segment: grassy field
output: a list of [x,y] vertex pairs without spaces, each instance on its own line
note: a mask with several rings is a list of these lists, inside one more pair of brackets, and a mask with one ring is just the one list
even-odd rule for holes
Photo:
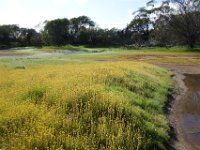
[[0,50],[0,67],[10,68],[21,67],[30,67],[47,64],[67,64],[78,63],[109,62],[118,62],[124,61],[128,62],[133,61],[137,61],[149,63],[154,64],[175,64],[192,65],[190,64],[199,65],[200,63],[200,48],[196,48],[195,50],[191,51],[184,47],[160,48],[142,48],[138,49],[116,48],[89,48],[81,46],[77,47],[68,45],[63,47],[46,47],[38,49],[36,48],[30,48],[6,50]]
[[[185,55],[193,57],[200,56],[197,52],[188,52],[184,50],[171,52],[170,50],[162,51],[157,49],[149,51],[145,49],[140,51],[135,50],[103,49],[96,49],[90,48],[90,51],[75,50],[62,48],[62,49],[47,47],[48,48],[38,49],[30,48],[21,50],[17,49],[5,51],[0,51],[0,149],[104,149],[136,149],[165,149],[169,139],[168,133],[169,129],[169,125],[164,113],[164,107],[167,100],[167,95],[171,86],[170,73],[165,70],[146,63],[150,59],[138,62],[137,57],[147,55],[154,56],[182,56],[181,63]],[[158,61],[164,63],[163,58]],[[193,62],[198,65],[199,60]],[[154,61],[159,59],[156,57]],[[189,60],[184,62],[187,64]]]

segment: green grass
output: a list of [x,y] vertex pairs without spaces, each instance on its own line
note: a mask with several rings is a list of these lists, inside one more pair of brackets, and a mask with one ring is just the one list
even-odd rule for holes
[[70,45],[67,45],[63,46],[48,46],[44,47],[41,49],[39,50],[43,51],[47,51],[50,52],[60,50],[68,50],[76,52],[90,52],[94,53],[98,52],[102,52],[105,50],[103,49],[94,48],[90,48],[83,46],[76,46]]
[[0,83],[0,148],[7,149],[37,149],[128,149],[132,150],[141,149],[164,149],[169,139],[168,133],[169,129],[167,120],[164,114],[163,108],[167,99],[167,94],[171,84],[170,75],[166,70],[146,64],[140,63],[102,63],[86,64],[51,65],[46,65],[23,69],[2,68],[0,71],[1,78]]
[[[160,48],[146,48],[134,49],[116,48],[89,48],[82,46],[74,46],[68,45],[63,47],[45,47],[41,49],[33,48],[20,49],[20,48],[9,51],[11,50],[4,51],[0,51],[0,67],[14,68],[18,68],[18,66],[32,67],[40,65],[49,64],[57,64],[80,63],[91,63],[96,62],[103,63],[101,62],[126,61],[140,61],[155,64],[171,64],[194,65],[200,65],[200,59],[197,57],[200,57],[200,51],[190,51],[184,47]],[[68,50],[72,48],[71,47],[79,50]],[[148,56],[152,57],[147,59],[144,57],[150,57]]]
[[144,63],[161,64],[200,65],[200,55],[198,47],[195,51],[191,51],[184,47],[160,48],[151,48],[129,49],[121,47],[103,47],[103,48],[67,45],[62,47],[22,48],[0,51],[0,149],[81,149],[165,149],[169,139],[169,126],[164,112],[164,108],[171,85],[170,73],[166,70]]
[[[157,149],[166,149],[169,139],[169,125],[164,112],[164,108],[171,85],[170,73],[163,69],[142,62],[162,64],[162,63],[200,65],[200,54],[198,51],[189,51],[183,47],[174,47],[169,49],[163,48],[144,48],[136,49],[114,48],[89,48],[81,46],[74,46],[68,45],[63,47],[46,47],[39,49],[34,48],[0,51],[0,149],[131,149],[142,149],[146,150]],[[151,57],[151,59],[140,59],[145,57]],[[186,57],[196,57],[196,59],[186,58]]]

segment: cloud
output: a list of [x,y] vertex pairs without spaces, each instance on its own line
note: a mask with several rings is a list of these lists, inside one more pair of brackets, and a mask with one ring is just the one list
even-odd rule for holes
[[177,10],[179,8],[178,4],[177,4],[170,2],[169,5],[171,8]]
[[34,28],[34,27],[41,19],[41,12],[37,11],[33,11],[34,7],[33,9],[27,7],[26,3],[26,0],[8,0],[3,3],[1,3],[3,6],[1,10],[0,11],[1,24],[17,24],[24,27]]
[[81,5],[85,4],[89,1],[87,0],[76,0],[77,3]]
[[68,0],[55,0],[53,1],[57,4],[65,4],[70,1]]
[[127,9],[125,15],[125,16],[118,17],[114,18],[108,22],[101,23],[100,26],[100,27],[105,28],[106,28],[110,29],[114,27],[120,29],[122,29],[126,27],[130,22],[133,18],[132,11],[132,9],[128,8]]
[[54,2],[55,3],[61,5],[65,4],[69,4],[70,3],[71,4],[75,3],[79,5],[85,5],[83,4],[87,3],[88,0],[53,0]]
[[[132,12],[137,9],[137,7],[141,6],[143,1],[147,0],[41,0],[28,0],[30,1],[24,0],[0,0],[0,7],[1,5],[0,14],[0,24],[18,24],[23,27],[28,27],[32,28],[36,25],[41,21],[50,20],[58,18],[68,18],[77,17],[82,15],[86,15],[90,17],[102,27],[105,28],[110,28],[114,27],[123,28],[133,19]],[[139,3],[136,1],[142,1]]]
[[117,25],[119,26],[117,27],[124,28],[130,23],[130,22],[133,18],[134,16],[131,14],[133,13],[132,9],[128,8],[127,11],[127,15],[126,13],[127,16],[123,18],[125,19],[120,20]]

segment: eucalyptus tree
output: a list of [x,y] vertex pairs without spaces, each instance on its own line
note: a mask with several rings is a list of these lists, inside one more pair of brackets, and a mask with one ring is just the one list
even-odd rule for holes
[[47,21],[46,26],[45,24],[43,36],[45,40],[46,44],[55,45],[64,45],[69,43],[69,27],[70,23],[68,19],[66,18],[62,18],[64,19],[56,19],[51,21]]
[[12,43],[13,45],[16,41],[20,33],[20,28],[16,25],[1,25],[0,28],[0,45],[12,46]]
[[165,0],[161,2],[157,3],[153,0],[152,0],[147,3],[145,7],[140,8],[138,11],[134,12],[135,17],[130,23],[127,28],[133,33],[133,40],[140,44],[146,41],[150,41],[150,37],[154,40],[160,45],[166,45],[172,43],[182,44],[186,44],[192,48],[200,41],[200,0]]
[[133,33],[132,37],[135,42],[139,44],[144,43],[149,43],[152,31],[156,28],[158,21],[159,18],[167,18],[170,13],[169,1],[164,1],[159,4],[157,4],[155,0],[150,0],[152,1],[147,2],[145,7],[143,7],[139,9],[133,13],[134,17],[134,19],[128,24],[127,28],[133,32]]
[[42,42],[41,44],[41,37],[39,33],[37,33],[37,31],[35,29],[21,28],[18,30],[20,31],[18,37],[19,46],[41,46]]
[[133,38],[134,42],[140,45],[141,45],[142,42],[145,42],[149,40],[150,26],[150,14],[149,9],[148,11],[146,7],[143,7],[133,13],[134,17],[132,21],[128,24],[127,29],[133,33],[132,36],[132,40]]
[[[74,43],[78,42],[78,35],[79,35],[84,32],[85,33],[87,32],[83,30],[87,30],[87,29],[95,27],[95,22],[90,19],[89,17],[85,16],[78,16],[80,17],[70,19],[70,26],[69,30],[71,42]],[[82,33],[77,33],[80,32]]]
[[198,0],[173,0],[174,6],[175,4],[177,9],[176,9],[174,14],[171,15],[171,17],[170,24],[173,31],[180,41],[181,43],[186,44],[191,48],[193,48],[194,47],[196,43],[200,41],[200,1]]

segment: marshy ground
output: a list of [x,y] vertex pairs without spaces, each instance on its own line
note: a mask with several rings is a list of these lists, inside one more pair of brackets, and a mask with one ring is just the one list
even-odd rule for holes
[[[199,104],[200,52],[190,52],[183,48],[173,48],[169,49],[161,48],[157,48],[134,50],[129,50],[121,48],[89,48],[68,46],[63,48],[49,47],[40,49],[34,48],[17,49],[0,51],[0,89],[1,87],[0,98],[1,103],[0,110],[1,119],[0,122],[0,148],[9,148],[10,144],[16,148],[23,147],[27,149],[36,147],[41,148],[90,148],[97,149],[121,147],[123,149],[165,149],[169,140],[169,121],[174,129],[176,138],[175,137],[172,146],[176,149],[199,149],[199,136],[200,116],[198,108]],[[176,84],[175,93],[175,100],[172,102],[168,121],[163,109],[165,105],[168,92],[172,87],[170,75],[173,77]],[[44,142],[40,141],[44,138]]]
[[175,101],[172,104],[171,112],[169,116],[169,117],[171,124],[175,130],[176,135],[173,137],[174,147],[179,150],[196,150],[200,149],[200,127],[200,114],[199,110],[200,98],[200,65],[163,65],[161,66],[167,68],[173,72],[174,76],[174,80],[177,87],[179,88],[174,96]]

